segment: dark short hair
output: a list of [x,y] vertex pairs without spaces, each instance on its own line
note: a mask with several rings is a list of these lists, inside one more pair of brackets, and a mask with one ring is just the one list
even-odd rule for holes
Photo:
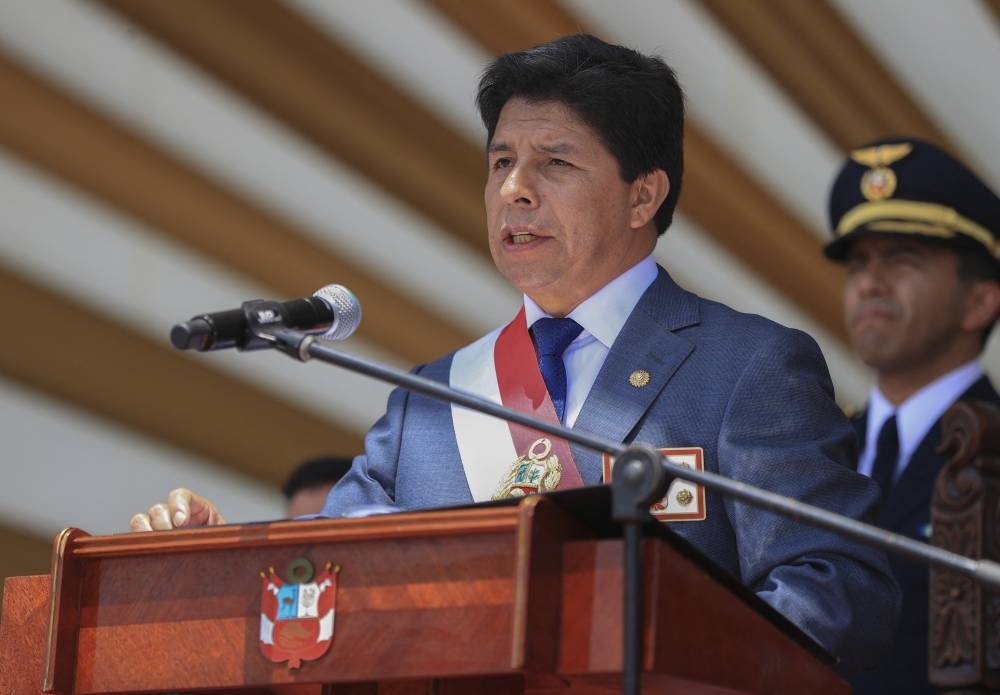
[[293,470],[281,488],[286,499],[290,499],[299,491],[339,481],[350,469],[353,459],[346,457],[323,456],[305,461]]
[[595,131],[618,162],[623,180],[629,183],[658,169],[664,169],[670,181],[670,191],[655,216],[656,229],[661,235],[670,225],[681,189],[683,166],[683,94],[673,71],[660,57],[645,55],[622,46],[609,44],[587,33],[564,37],[529,49],[502,55],[487,67],[480,80],[477,96],[477,105],[488,135],[487,142],[492,142],[501,110],[511,98],[517,97],[532,101],[554,101],[562,103]]

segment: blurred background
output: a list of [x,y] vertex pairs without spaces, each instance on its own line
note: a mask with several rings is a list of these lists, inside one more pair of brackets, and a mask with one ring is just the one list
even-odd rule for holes
[[[210,0],[1,0],[0,5],[0,293],[3,309],[0,382],[0,576],[47,572],[50,539],[62,527],[75,526],[96,534],[123,532],[130,517],[181,484],[217,500],[230,522],[280,517],[280,483],[298,462],[320,453],[353,454],[361,449],[363,433],[382,411],[388,387],[322,364],[299,364],[273,353],[180,354],[169,347],[169,327],[197,313],[238,307],[246,298],[298,298],[336,281],[360,297],[365,321],[345,350],[406,368],[454,349],[513,317],[520,299],[494,270],[486,248],[482,202],[484,136],[472,104],[477,76],[491,56],[581,30],[664,57],[678,72],[688,96],[687,163],[680,215],[657,249],[657,258],[689,290],[806,330],[821,342],[843,406],[863,403],[871,379],[845,346],[839,299],[841,273],[821,257],[827,188],[848,149],[891,132],[916,135],[947,147],[1000,189],[1000,0]],[[985,364],[995,380],[1000,374],[1000,353],[991,347]]]

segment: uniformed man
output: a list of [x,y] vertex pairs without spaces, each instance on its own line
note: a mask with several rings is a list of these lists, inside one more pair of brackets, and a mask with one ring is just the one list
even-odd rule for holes
[[[930,536],[929,516],[933,485],[945,461],[936,451],[941,440],[940,417],[959,398],[1000,402],[1000,398],[977,362],[1000,309],[1000,266],[996,238],[1000,231],[1000,199],[972,171],[938,148],[913,138],[886,138],[853,151],[836,178],[828,204],[834,238],[825,248],[826,256],[847,266],[844,302],[849,337],[858,356],[875,371],[877,379],[865,409],[853,418],[862,448],[857,471],[874,478],[883,489],[879,525],[925,542]],[[863,673],[854,680],[856,694],[935,692],[928,679],[928,567],[897,556],[889,557],[905,598],[891,653],[878,671]]]

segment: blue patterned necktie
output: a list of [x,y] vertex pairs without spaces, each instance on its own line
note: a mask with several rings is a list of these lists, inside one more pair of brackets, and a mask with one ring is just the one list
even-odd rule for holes
[[532,325],[531,330],[538,358],[540,370],[560,422],[564,420],[567,389],[567,377],[562,355],[569,345],[582,332],[582,327],[572,319],[564,318],[541,318]]

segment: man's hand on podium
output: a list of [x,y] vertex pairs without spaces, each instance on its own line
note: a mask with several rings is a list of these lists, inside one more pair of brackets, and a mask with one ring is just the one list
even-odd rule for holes
[[221,513],[211,501],[186,488],[178,488],[168,494],[167,502],[152,505],[146,513],[138,513],[131,518],[130,531],[135,532],[218,525],[226,523]]

